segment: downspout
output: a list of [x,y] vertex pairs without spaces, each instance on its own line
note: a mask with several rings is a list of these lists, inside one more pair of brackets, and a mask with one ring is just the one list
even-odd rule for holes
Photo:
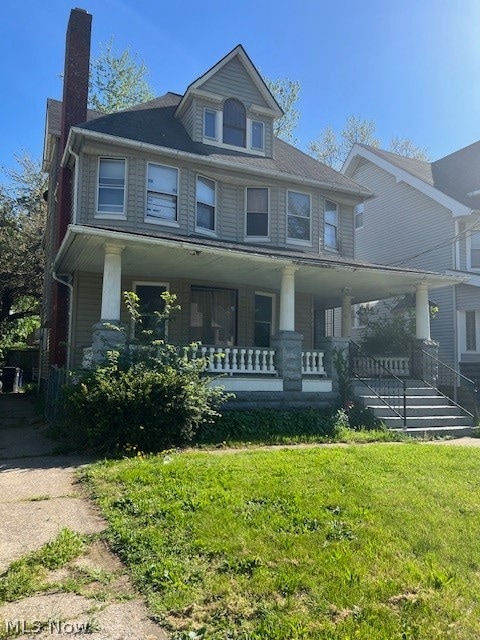
[[70,154],[75,158],[74,181],[73,209],[73,224],[77,224],[78,220],[78,199],[79,191],[78,187],[79,181],[79,155],[75,153],[70,144],[68,148]]
[[72,326],[72,321],[73,313],[72,315],[73,295],[73,286],[71,283],[61,279],[55,272],[52,272],[52,277],[55,281],[68,287],[70,293],[69,298],[68,321],[68,331],[67,354],[67,371],[69,371],[71,363],[71,348]]

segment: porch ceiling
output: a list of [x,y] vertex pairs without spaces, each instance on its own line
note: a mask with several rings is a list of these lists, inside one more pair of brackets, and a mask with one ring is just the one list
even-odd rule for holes
[[351,260],[325,258],[263,247],[246,249],[238,245],[224,244],[189,238],[175,238],[134,235],[129,233],[71,225],[55,260],[54,269],[57,274],[68,274],[76,271],[103,272],[105,244],[117,244],[125,247],[122,256],[122,274],[151,279],[185,278],[194,281],[213,281],[223,285],[246,284],[263,289],[280,289],[282,267],[293,265],[298,269],[295,275],[295,289],[299,291],[316,295],[321,299],[325,308],[339,306],[346,288],[351,290],[353,302],[363,302],[414,291],[417,284],[423,282],[430,288],[438,288],[462,282],[462,278],[420,271],[371,265]]

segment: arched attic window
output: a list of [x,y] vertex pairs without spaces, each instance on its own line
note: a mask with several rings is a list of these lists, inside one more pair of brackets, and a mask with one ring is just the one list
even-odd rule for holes
[[244,106],[238,99],[230,98],[224,102],[223,113],[223,143],[239,147],[246,147],[246,111]]

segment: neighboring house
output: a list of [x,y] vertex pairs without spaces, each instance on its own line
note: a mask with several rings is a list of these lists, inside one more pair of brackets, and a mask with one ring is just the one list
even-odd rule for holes
[[[273,136],[273,122],[283,113],[243,48],[239,45],[187,88],[184,95],[170,93],[132,109],[106,116],[86,111],[90,15],[73,9],[69,26],[63,102],[48,101],[44,165],[50,175],[48,241],[53,281],[48,284],[44,314],[45,339],[50,365],[80,366],[86,349],[93,347],[93,358],[100,361],[107,346],[118,341],[118,332],[110,332],[106,323],[121,323],[129,320],[120,295],[123,290],[137,291],[145,318],[158,307],[160,293],[166,289],[176,294],[182,310],[169,326],[169,340],[179,345],[199,341],[213,352],[227,354],[215,367],[232,375],[225,382],[235,390],[332,391],[332,350],[336,341],[325,336],[325,310],[341,305],[344,310],[343,337],[350,335],[350,302],[364,302],[394,293],[417,292],[417,304],[422,310],[428,302],[428,288],[444,285],[448,277],[407,268],[376,266],[354,260],[354,207],[372,195],[371,191]],[[428,338],[428,316],[418,331],[418,338]]]
[[431,324],[432,338],[440,343],[440,359],[469,375],[480,379],[480,141],[431,163],[405,157],[361,144],[354,145],[345,163],[342,172],[376,194],[357,209],[355,229],[356,257],[377,263],[427,269],[463,277],[464,282],[435,291],[430,300],[440,309]]

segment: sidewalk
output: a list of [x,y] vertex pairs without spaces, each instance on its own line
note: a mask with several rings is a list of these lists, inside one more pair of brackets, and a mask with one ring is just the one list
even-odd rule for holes
[[[85,535],[100,534],[106,527],[106,523],[83,493],[81,485],[77,482],[75,471],[92,459],[55,454],[56,443],[47,438],[45,425],[36,417],[32,401],[22,394],[0,394],[0,573],[4,572],[13,561],[39,548],[57,536],[63,527]],[[39,594],[0,606],[0,638],[8,631],[22,631],[16,638],[34,638],[71,637],[76,634],[87,633],[92,640],[161,640],[168,638],[164,631],[150,620],[144,604],[133,589],[122,564],[108,549],[102,540],[98,538],[89,545],[86,554],[46,578],[51,586]],[[67,593],[67,584],[72,584],[73,579],[79,587]],[[45,623],[45,628],[38,633],[38,623]]]

